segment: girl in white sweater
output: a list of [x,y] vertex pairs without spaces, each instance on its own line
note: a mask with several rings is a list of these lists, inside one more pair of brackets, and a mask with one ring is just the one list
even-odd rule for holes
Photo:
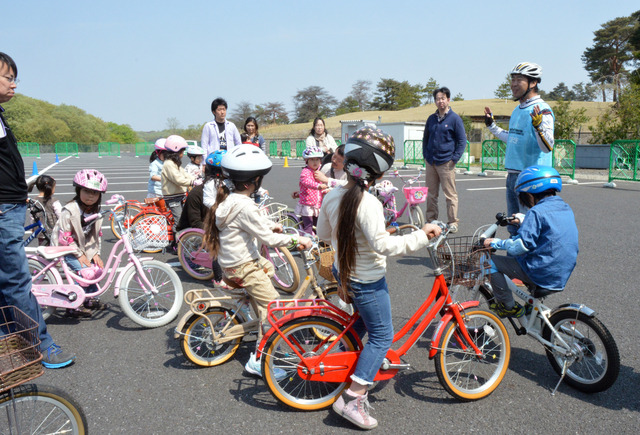
[[320,212],[317,228],[319,239],[330,240],[336,252],[334,267],[334,274],[348,294],[361,317],[353,327],[360,336],[368,333],[368,339],[359,357],[350,386],[333,405],[333,409],[344,418],[364,429],[371,429],[377,426],[377,420],[369,415],[367,392],[373,381],[393,340],[393,329],[389,293],[385,278],[386,270],[386,255],[400,255],[418,250],[428,245],[428,235],[439,235],[441,229],[435,225],[427,224],[420,230],[404,236],[391,236],[385,229],[385,221],[381,203],[367,191],[391,166],[394,160],[395,148],[393,138],[381,130],[365,126],[354,134],[346,143],[344,167],[347,174],[347,184],[334,189],[325,196]]
[[[260,321],[257,344],[263,335],[262,326],[266,319],[268,303],[280,297],[270,280],[274,272],[273,263],[260,256],[257,241],[275,247],[287,246],[293,249],[300,245],[307,249],[312,246],[309,238],[281,234],[282,226],[274,223],[261,213],[253,198],[260,186],[265,175],[271,170],[272,162],[258,147],[242,144],[235,147],[224,155],[221,162],[223,174],[226,178],[219,187],[214,205],[205,222],[205,242],[210,255],[216,256],[226,278],[244,288],[251,297],[251,304]],[[249,373],[261,376],[260,362],[253,352],[245,368]]]

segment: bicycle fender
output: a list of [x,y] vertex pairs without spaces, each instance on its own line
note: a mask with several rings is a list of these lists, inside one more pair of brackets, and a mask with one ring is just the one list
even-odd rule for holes
[[[174,331],[174,338],[180,338],[180,333],[189,320],[194,316],[198,316],[206,319],[205,313],[212,307],[218,307],[233,311],[235,307],[216,301],[210,301],[206,302],[207,305],[203,311],[199,312],[195,312],[191,310],[187,311],[180,319]],[[238,313],[237,317],[242,321],[243,324],[247,320],[241,314],[243,313]]]
[[175,237],[175,241],[179,241],[186,232],[195,232],[200,233],[204,235],[204,230],[197,228],[186,228],[180,231],[179,231]]
[[569,304],[564,304],[557,307],[552,310],[551,316],[559,312],[566,311],[576,311],[581,313],[591,318],[595,317],[597,315],[596,311],[582,304],[568,303]]
[[[452,320],[453,315],[449,310],[441,319],[437,327],[434,332],[432,337],[431,342],[429,353],[429,359],[433,359],[438,351],[437,346],[439,342],[446,325]],[[468,301],[464,302],[459,302],[463,310],[474,307],[479,306],[479,301]]]

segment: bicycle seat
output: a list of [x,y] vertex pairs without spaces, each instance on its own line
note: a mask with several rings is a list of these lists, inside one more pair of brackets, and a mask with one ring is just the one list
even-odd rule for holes
[[50,246],[46,247],[42,246],[36,249],[37,253],[45,258],[50,260],[61,257],[67,255],[76,253],[77,249],[73,247],[69,246]]

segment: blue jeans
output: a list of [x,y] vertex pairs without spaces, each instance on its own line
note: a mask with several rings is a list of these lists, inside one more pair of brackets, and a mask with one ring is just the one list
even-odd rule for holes
[[[363,338],[365,331],[368,335],[368,340],[359,356],[354,374],[350,378],[361,385],[371,385],[393,341],[393,328],[390,299],[386,280],[384,277],[374,283],[359,283],[351,280],[349,293],[353,301],[354,308],[360,313],[360,318],[354,326],[354,330]],[[337,275],[335,268],[333,275]]]
[[[64,259],[68,266],[75,272],[79,272],[83,267],[75,255],[71,254],[65,256]],[[87,295],[93,293],[97,292],[99,290],[96,284],[91,284],[84,288]],[[77,281],[76,284],[81,285]]]
[[53,340],[47,331],[47,327],[41,313],[41,309],[35,297],[31,291],[31,279],[23,242],[26,211],[26,202],[22,204],[0,204],[0,251],[3,257],[0,263],[0,306],[13,305],[24,312],[38,323],[38,334],[41,342],[40,349],[44,351],[53,344]]
[[[519,173],[508,173],[506,181],[506,191],[507,213],[508,216],[511,216],[516,213],[526,213],[526,208],[520,204],[518,197],[518,193],[515,191],[516,183]],[[508,225],[507,228],[510,234],[513,236],[517,235],[518,226],[513,225]]]

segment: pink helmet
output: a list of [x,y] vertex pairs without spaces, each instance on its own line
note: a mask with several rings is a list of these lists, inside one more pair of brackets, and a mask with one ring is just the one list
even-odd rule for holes
[[92,169],[86,169],[80,171],[75,174],[73,181],[73,185],[79,187],[83,187],[92,190],[98,191],[102,193],[106,192],[108,183],[106,177],[100,172],[96,170]]
[[166,140],[165,138],[161,138],[157,140],[154,145],[155,149],[156,150],[160,151],[164,151],[166,150],[165,146]]
[[178,152],[188,147],[188,145],[185,139],[178,135],[170,135],[166,140],[164,145],[166,150],[173,152]]

